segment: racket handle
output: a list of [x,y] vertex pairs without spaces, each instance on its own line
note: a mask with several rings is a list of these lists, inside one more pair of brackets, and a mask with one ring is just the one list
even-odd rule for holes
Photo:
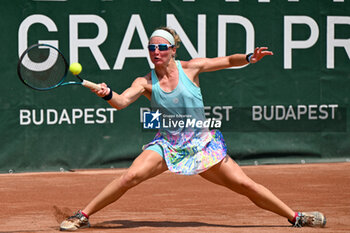
[[82,84],[83,86],[97,91],[101,90],[101,86],[92,82],[91,82],[87,80],[83,80]]

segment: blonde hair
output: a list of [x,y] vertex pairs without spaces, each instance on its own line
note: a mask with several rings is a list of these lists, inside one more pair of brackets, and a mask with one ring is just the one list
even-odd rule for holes
[[172,29],[168,27],[162,26],[163,27],[159,27],[155,30],[160,30],[158,29],[164,30],[168,32],[174,37],[175,43],[175,48],[179,48],[180,46],[181,41],[179,36],[174,29]]

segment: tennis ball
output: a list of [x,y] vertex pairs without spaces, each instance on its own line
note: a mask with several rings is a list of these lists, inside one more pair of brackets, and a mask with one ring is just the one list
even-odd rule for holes
[[80,63],[72,63],[69,68],[70,72],[74,75],[76,75],[80,74],[81,70],[82,72],[82,67]]

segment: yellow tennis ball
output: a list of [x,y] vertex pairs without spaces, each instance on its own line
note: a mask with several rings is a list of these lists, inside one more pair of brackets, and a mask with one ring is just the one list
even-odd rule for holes
[[80,74],[81,70],[82,72],[82,67],[80,63],[72,63],[69,68],[70,72],[74,75],[76,75]]

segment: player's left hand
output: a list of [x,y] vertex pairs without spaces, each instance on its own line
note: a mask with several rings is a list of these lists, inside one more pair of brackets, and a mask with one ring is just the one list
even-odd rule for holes
[[251,58],[250,61],[250,63],[255,63],[262,59],[264,56],[269,55],[273,55],[273,52],[271,51],[266,50],[269,48],[265,47],[257,47],[256,49],[255,47],[254,53]]

